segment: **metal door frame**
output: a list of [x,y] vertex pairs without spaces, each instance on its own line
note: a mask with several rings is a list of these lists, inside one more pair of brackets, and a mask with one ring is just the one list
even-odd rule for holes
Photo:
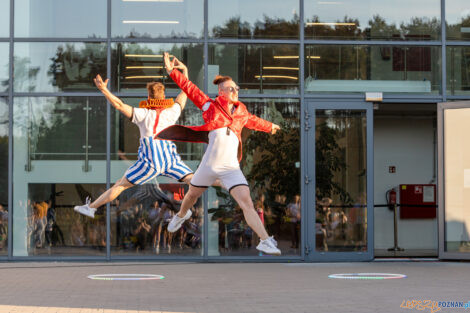
[[437,110],[438,140],[438,225],[439,249],[438,247],[439,255],[439,259],[449,259],[470,260],[470,253],[460,252],[447,252],[444,250],[445,244],[445,198],[444,189],[445,185],[444,178],[444,162],[445,158],[444,151],[444,110],[451,109],[457,109],[470,108],[470,101],[459,101],[457,102],[448,102],[438,103]]
[[[374,237],[373,217],[374,209],[374,188],[373,142],[373,104],[360,99],[342,100],[336,100],[331,99],[306,99],[306,111],[304,131],[306,132],[305,140],[304,144],[306,148],[306,163],[304,185],[306,205],[303,208],[303,220],[306,221],[306,230],[304,234],[304,241],[306,245],[306,253],[305,257],[306,261],[322,262],[341,261],[371,261],[374,257]],[[315,232],[316,199],[315,198],[316,183],[315,178],[315,163],[316,165],[315,149],[316,109],[337,110],[365,110],[367,123],[366,135],[367,151],[367,209],[367,252],[354,251],[350,252],[320,252],[316,251]]]

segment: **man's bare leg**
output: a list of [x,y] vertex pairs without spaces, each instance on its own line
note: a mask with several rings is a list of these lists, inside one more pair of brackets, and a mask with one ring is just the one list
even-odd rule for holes
[[95,209],[115,199],[125,190],[129,188],[134,186],[134,184],[130,183],[124,175],[123,177],[116,182],[113,186],[101,195],[93,202],[88,206],[91,208],[95,208]]
[[245,219],[249,227],[251,227],[255,233],[259,236],[261,240],[265,240],[269,237],[254,207],[253,202],[251,198],[250,191],[248,186],[241,185],[233,188],[230,192],[232,196],[240,206],[243,211]]

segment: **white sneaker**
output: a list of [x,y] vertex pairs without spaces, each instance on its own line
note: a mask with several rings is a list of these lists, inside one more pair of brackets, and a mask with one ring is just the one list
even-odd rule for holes
[[268,237],[268,238],[264,240],[260,240],[260,242],[256,248],[258,250],[266,254],[277,255],[281,255],[281,251],[277,248],[273,241],[274,240],[272,237]]
[[274,238],[275,237],[271,236],[267,238],[269,239],[267,240],[270,240],[274,245],[275,246],[277,247],[278,243],[277,242]]
[[96,209],[94,208],[90,208],[89,205],[91,202],[90,196],[86,198],[86,203],[83,205],[79,206],[75,206],[74,209],[77,212],[86,216],[91,217],[89,218],[94,218],[94,216]]
[[192,211],[190,210],[188,210],[186,214],[183,218],[179,217],[178,214],[175,214],[172,219],[168,225],[167,230],[171,233],[175,232],[182,226],[185,221],[189,219],[192,215]]

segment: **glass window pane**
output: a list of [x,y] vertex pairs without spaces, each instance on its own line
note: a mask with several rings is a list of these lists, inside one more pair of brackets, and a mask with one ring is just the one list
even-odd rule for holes
[[8,116],[9,112],[7,98],[0,98],[0,255],[8,255],[8,225],[9,227],[8,218],[8,209],[9,211],[8,202],[8,163],[9,155],[8,151],[9,141],[9,118]]
[[9,49],[9,43],[0,43],[0,92],[5,92],[8,90],[9,82],[9,54],[10,56]]
[[295,0],[262,0],[255,1],[245,0],[225,1],[209,0],[209,26],[209,36],[216,38],[263,38],[282,39],[299,38],[299,32],[298,25],[299,21],[299,1]]
[[112,37],[139,38],[202,38],[204,21],[203,15],[204,7],[203,0],[193,0],[189,1],[175,0],[156,1],[140,0],[112,0]]
[[[283,255],[300,255],[300,184],[300,105],[298,100],[290,99],[242,99],[250,113],[280,125],[282,130],[274,135],[249,130],[245,128],[242,134],[243,142],[243,158],[240,165],[250,187],[251,195],[255,208],[269,235],[274,236]],[[241,210],[234,200],[225,190],[209,188],[209,223],[208,228],[209,244],[209,255],[214,256],[255,256],[260,255],[256,249],[260,239],[246,223]]]
[[44,0],[40,1],[30,0],[15,0],[15,37],[56,37],[73,38],[106,37],[107,0],[82,0],[78,1]]
[[412,93],[439,94],[441,84],[440,47],[370,46],[321,46],[307,45],[305,55],[305,92],[309,93],[322,92],[389,92]]
[[366,139],[367,135],[366,126],[366,112],[361,110],[316,110],[315,131],[316,188],[315,193],[317,205],[315,235],[316,251],[365,251],[367,247],[367,174],[367,158]]
[[446,35],[448,40],[463,40],[470,41],[470,5],[469,1],[465,0],[446,0],[446,20],[447,28]]
[[[183,226],[183,230],[172,234],[168,233],[167,228],[168,222],[178,209],[182,199],[188,188],[186,185],[168,177],[162,175],[157,178],[152,178],[144,184],[133,187],[120,194],[116,201],[111,202],[111,236],[112,254],[121,256],[130,255],[188,255],[198,256],[202,254],[203,201],[199,199],[193,210],[193,215],[190,221]],[[116,110],[112,111],[111,136],[111,180],[116,181],[122,177],[128,169],[134,166],[137,161],[138,153],[143,154],[140,148],[143,144],[138,126],[125,117]],[[195,143],[175,142],[177,151],[184,163],[194,171],[197,167],[202,156],[203,144]],[[199,125],[203,123],[201,111],[188,101],[180,117],[176,123],[186,125]],[[122,98],[123,102],[134,107],[138,107],[139,102],[147,97],[140,98]],[[163,153],[157,145],[156,154],[163,157]]]
[[119,43],[113,45],[112,62],[112,70],[113,84],[114,88],[121,92],[126,91],[141,91],[146,93],[146,85],[148,82],[155,81],[164,83],[167,92],[179,92],[179,90],[174,82],[168,76],[163,66],[163,53],[168,52],[179,59],[188,67],[190,80],[202,88],[204,82],[203,59],[203,44],[141,44],[135,43],[123,44]]
[[307,0],[305,4],[305,39],[346,39],[351,40],[355,39],[390,40],[438,40],[440,36],[440,0],[416,0],[374,1],[364,0],[342,1],[325,1]]
[[47,92],[97,90],[92,79],[98,74],[106,77],[106,44],[96,43],[15,43],[14,72],[14,88],[15,92]]
[[468,179],[470,164],[470,150],[468,144],[468,134],[470,131],[470,125],[468,122],[470,118],[470,109],[465,108],[461,109],[450,109],[444,110],[444,174],[444,183],[445,193],[444,202],[445,214],[444,251],[449,252],[464,252],[468,254],[470,251],[470,213],[468,209],[470,202],[470,190],[468,184]]
[[14,161],[13,178],[16,187],[13,196],[13,213],[14,217],[13,240],[13,254],[17,256],[40,255],[105,255],[105,226],[106,208],[99,208],[93,220],[73,211],[73,206],[83,204],[87,196],[95,199],[104,190],[106,181],[106,103],[104,98],[92,97],[49,97],[47,98],[14,98],[13,136],[14,140],[13,151]]
[[10,35],[10,1],[0,1],[0,37],[9,37]]
[[[237,82],[240,87],[240,93],[289,93],[293,94],[298,93],[299,83],[299,53],[297,45],[273,45],[268,44],[264,45],[228,44],[215,44],[209,46],[209,64],[208,73],[209,83],[217,75],[226,75],[230,76]],[[211,83],[209,85],[209,92],[213,93],[217,93],[217,87]]]
[[447,47],[447,88],[448,88],[447,92],[453,95],[470,95],[470,47]]

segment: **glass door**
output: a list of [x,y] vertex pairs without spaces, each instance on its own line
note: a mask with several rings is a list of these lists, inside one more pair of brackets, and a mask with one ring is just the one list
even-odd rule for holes
[[468,143],[468,135],[470,131],[470,101],[439,103],[438,108],[438,123],[439,187],[439,258],[450,259],[470,259],[470,147]]
[[372,104],[361,101],[344,101],[314,100],[308,102],[308,111],[305,117],[305,128],[307,132],[307,152],[308,166],[306,180],[308,197],[307,216],[307,241],[306,258],[315,261],[332,261],[343,260],[348,261],[369,260],[373,258],[373,153],[373,144],[372,135],[373,129]]

